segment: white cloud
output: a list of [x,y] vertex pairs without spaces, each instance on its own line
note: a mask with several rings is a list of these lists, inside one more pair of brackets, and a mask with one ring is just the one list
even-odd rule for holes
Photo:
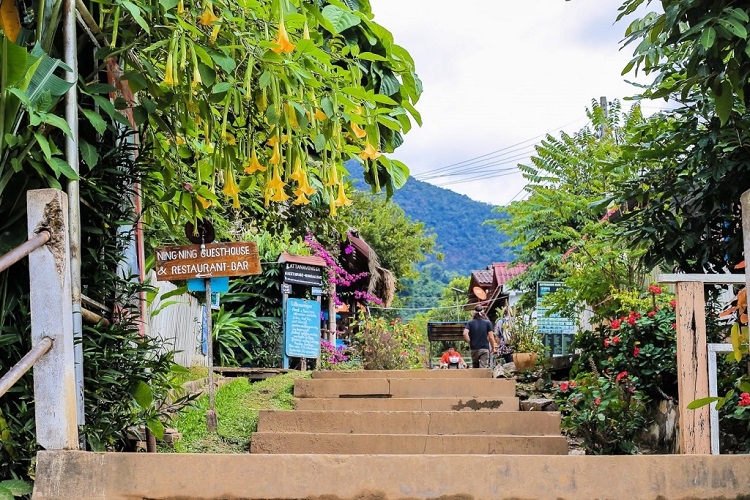
[[[406,48],[414,56],[417,72],[424,83],[424,93],[417,106],[423,118],[423,128],[415,127],[405,136],[405,143],[392,156],[407,163],[416,177],[431,170],[499,150],[565,126],[570,133],[586,125],[585,108],[601,96],[620,98],[636,93],[619,74],[630,58],[633,49],[619,50],[619,43],[626,28],[625,21],[613,25],[621,0],[465,0],[461,2],[442,0],[370,0],[376,20],[392,32],[396,43]],[[446,186],[480,201],[496,204],[506,204],[524,185],[520,174]],[[503,167],[511,167],[522,159],[515,159]],[[508,159],[519,156],[517,152],[506,155]],[[526,152],[535,142],[527,142]]]

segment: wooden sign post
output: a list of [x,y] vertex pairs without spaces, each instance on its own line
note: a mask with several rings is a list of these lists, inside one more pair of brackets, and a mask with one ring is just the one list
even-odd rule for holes
[[254,242],[229,242],[191,245],[156,247],[156,275],[158,281],[204,278],[207,310],[207,330],[208,384],[209,408],[206,415],[208,432],[216,432],[218,425],[215,407],[213,372],[213,344],[211,306],[211,278],[253,275],[261,274],[260,261],[257,246]]

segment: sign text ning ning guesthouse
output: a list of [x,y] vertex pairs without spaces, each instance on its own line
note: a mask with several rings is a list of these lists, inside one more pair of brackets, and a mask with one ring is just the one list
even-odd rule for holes
[[190,245],[159,247],[155,249],[157,281],[178,280],[198,278],[210,278],[240,276],[261,274],[260,263],[257,246],[254,242],[230,242],[228,243],[212,243],[204,245]]

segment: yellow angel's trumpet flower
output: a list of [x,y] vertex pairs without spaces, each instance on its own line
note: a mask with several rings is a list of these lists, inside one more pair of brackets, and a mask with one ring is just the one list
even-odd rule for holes
[[339,184],[338,175],[336,166],[332,164],[330,169],[331,173],[328,182],[324,186],[329,187],[334,186]]
[[165,85],[171,86],[176,83],[176,79],[174,78],[173,67],[173,56],[170,50],[167,59],[165,69],[165,76],[162,82]]
[[269,206],[271,198],[273,194],[273,189],[267,188],[265,188],[263,194],[264,192],[264,206],[267,207]]
[[321,121],[327,119],[327,115],[319,108],[317,108],[314,114],[314,118]]
[[278,143],[276,143],[273,147],[273,152],[272,156],[269,161],[270,164],[276,165],[280,164],[281,160],[280,149]]
[[213,25],[212,32],[209,41],[212,45],[215,43],[218,37],[219,31],[220,33],[221,24],[218,23]]
[[248,165],[244,167],[244,172],[248,174],[252,174],[259,171],[264,173],[268,168],[262,165],[258,162],[257,154],[254,148],[251,153],[251,157]]
[[291,42],[289,38],[285,27],[283,18],[281,18],[279,24],[279,28],[277,38],[273,43],[275,45],[270,49],[274,52],[278,54],[289,53],[293,51],[295,47]]
[[308,25],[307,20],[304,25],[302,38],[306,40],[309,40],[310,38],[310,34]]
[[209,208],[212,204],[211,200],[209,200],[199,195],[197,195],[197,198],[203,207],[205,209]]
[[294,162],[294,168],[292,174],[289,175],[289,178],[298,182],[300,182],[301,179],[306,177],[305,172],[301,168],[301,162],[298,156]]
[[310,201],[305,195],[305,193],[298,189],[294,191],[294,193],[297,197],[293,202],[294,205],[305,205],[310,203]]
[[336,216],[337,212],[335,200],[332,196],[329,196],[329,215],[332,216]]
[[294,191],[296,195],[298,191],[303,193],[308,196],[313,195],[316,191],[316,189],[309,185],[308,179],[306,175],[298,184],[298,189]]
[[213,10],[213,6],[211,2],[207,2],[203,13],[197,18],[200,24],[204,26],[211,26],[214,22],[220,19],[215,15]]
[[294,106],[290,103],[286,103],[286,108],[288,124],[289,127],[298,128],[299,124],[296,116],[296,112]]
[[353,202],[349,199],[348,199],[345,193],[344,187],[341,182],[339,185],[338,195],[335,200],[335,204],[337,207],[350,205]]
[[351,121],[351,126],[352,130],[357,138],[361,139],[365,137],[367,135],[366,131],[359,127],[356,123],[352,122]]
[[179,0],[177,8],[177,13],[180,14],[184,13],[185,9],[183,0]]
[[191,86],[194,88],[201,84],[202,80],[197,64],[195,64],[193,70],[193,75],[192,82]]
[[222,192],[227,196],[233,198],[233,208],[240,208],[239,198],[238,197],[240,190],[235,180],[234,173],[232,169],[228,169],[228,170],[225,176],[225,183]]
[[278,169],[274,168],[272,178],[267,182],[266,187],[274,190],[278,190],[284,188],[285,184],[281,179]]
[[228,132],[224,132],[223,134],[222,132],[222,137],[226,144],[231,145],[236,145],[236,139],[234,135]]
[[375,160],[382,154],[376,150],[368,141],[365,148],[359,155],[360,158],[365,159],[370,159]]
[[275,193],[271,198],[271,201],[279,202],[283,202],[289,199],[291,197],[290,196],[286,194],[283,188],[282,189],[278,189]]

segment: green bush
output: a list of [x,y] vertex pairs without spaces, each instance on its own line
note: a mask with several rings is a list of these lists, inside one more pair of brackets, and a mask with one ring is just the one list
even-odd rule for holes
[[366,317],[360,319],[357,332],[354,337],[354,348],[365,369],[372,370],[416,369],[423,368],[427,365],[427,355],[424,347],[426,343],[424,337],[411,325],[404,323],[399,319],[390,322],[383,318]]

